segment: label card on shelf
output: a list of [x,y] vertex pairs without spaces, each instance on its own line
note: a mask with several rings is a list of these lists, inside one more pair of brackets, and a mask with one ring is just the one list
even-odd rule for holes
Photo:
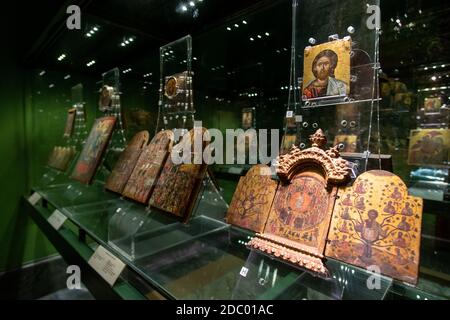
[[286,113],[286,118],[292,118],[294,115],[292,110],[288,111]]
[[113,286],[116,281],[125,267],[125,264],[102,246],[99,246],[91,257],[88,262],[91,267],[109,284]]
[[67,217],[58,210],[56,209],[52,214],[47,220],[52,227],[56,230],[59,230],[64,223],[67,219]]
[[39,193],[35,192],[28,198],[28,200],[33,206],[37,204],[37,203],[42,197]]
[[248,268],[244,267],[242,267],[240,273],[241,276],[246,277],[246,276],[248,272]]

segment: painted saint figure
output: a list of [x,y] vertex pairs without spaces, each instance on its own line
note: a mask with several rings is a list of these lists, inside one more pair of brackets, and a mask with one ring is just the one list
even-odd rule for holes
[[410,206],[410,204],[411,203],[407,202],[406,201],[405,206],[402,210],[401,214],[405,216],[412,216],[413,214],[413,210]]
[[392,204],[392,201],[388,201],[388,202],[383,210],[385,213],[394,215],[396,213],[395,208]]
[[352,206],[351,195],[349,194],[347,194],[345,199],[343,200],[342,204],[345,206]]
[[372,244],[379,240],[381,238],[386,236],[386,232],[382,228],[380,224],[375,220],[378,216],[378,211],[371,209],[368,213],[368,219],[364,220],[363,224],[358,224],[355,229],[360,233],[362,238],[364,242],[364,250],[362,258],[370,259],[372,256]]
[[333,51],[328,49],[320,52],[315,58],[312,64],[312,69],[315,79],[306,84],[303,93],[304,98],[308,99],[329,96],[346,95],[347,91],[346,84],[344,81],[335,78],[335,70],[338,64],[338,55]]
[[365,210],[364,197],[362,197],[358,199],[356,206],[357,209],[361,210]]
[[409,223],[406,222],[406,217],[402,217],[401,222],[398,224],[397,228],[399,229],[407,232],[410,231],[411,227]]
[[403,238],[403,234],[402,232],[398,232],[397,237],[393,242],[394,245],[400,248],[404,248],[408,246],[407,245],[405,239]]
[[395,187],[393,192],[391,196],[391,198],[398,200],[402,199],[402,194],[399,192],[398,187]]

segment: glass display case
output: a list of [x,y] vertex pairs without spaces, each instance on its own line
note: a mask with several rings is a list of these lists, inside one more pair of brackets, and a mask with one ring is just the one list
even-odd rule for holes
[[[147,298],[155,292],[168,299],[308,299],[449,299],[449,157],[450,139],[447,88],[444,83],[450,64],[440,60],[398,61],[392,39],[400,39],[422,22],[419,1],[406,13],[405,4],[384,4],[377,1],[282,0],[269,3],[257,1],[249,8],[235,3],[217,24],[210,10],[218,6],[198,0],[191,8],[169,0],[163,7],[172,13],[154,18],[155,25],[127,20],[128,28],[99,18],[97,5],[87,5],[82,33],[62,35],[49,51],[73,50],[73,60],[52,67],[42,57],[29,82],[32,124],[31,193],[39,195],[38,201],[28,198],[36,220],[44,222],[57,210],[67,218],[61,230],[74,232],[90,253],[100,245],[127,265],[118,282],[135,286]],[[293,231],[283,233],[281,251],[268,251],[251,245],[281,231],[271,227],[282,187],[294,184],[296,174],[306,171],[310,178],[322,175],[331,200],[327,216],[292,221]],[[283,257],[287,251],[297,250],[294,234],[308,224],[315,228],[328,219],[321,249],[313,254],[327,271],[325,275]],[[388,217],[388,199],[366,201],[369,193],[386,195],[391,189],[369,175],[375,171],[398,178],[397,193],[405,189],[400,201],[419,198],[413,216],[401,202]],[[192,154],[204,156],[209,151],[215,160],[211,163],[204,157],[200,163],[175,163],[186,137],[200,127],[207,128],[213,137]],[[270,189],[270,183],[276,184],[265,216],[258,213],[259,230],[231,221],[234,208],[250,210],[258,208],[259,192]],[[120,171],[125,185],[135,173],[148,190],[141,200],[104,186],[114,170]],[[311,192],[288,193],[285,221],[291,220],[291,213],[304,207],[315,214],[323,194]],[[236,199],[245,193],[244,182],[258,162],[273,167],[259,189],[250,184],[245,200],[236,206]],[[344,259],[328,254],[330,245],[343,245],[341,234],[359,236],[361,243]],[[358,220],[338,210],[352,187],[363,198]],[[73,171],[88,170],[80,164],[81,158],[96,165],[91,183],[83,184],[73,179]],[[411,273],[410,262],[417,268],[417,282],[401,280],[391,262],[406,265],[404,273]],[[133,157],[132,138],[144,130],[150,137]],[[381,274],[365,263],[378,254],[386,257]],[[188,29],[169,27],[159,36],[151,32],[157,26],[167,26],[172,17],[176,26],[190,25]],[[51,159],[71,149],[63,167],[56,168]],[[107,117],[115,119],[110,135],[97,123]],[[374,243],[395,234],[394,245],[380,244],[380,254]],[[284,159],[306,166],[283,171]],[[428,70],[439,70],[432,82],[443,81],[429,89]],[[140,12],[146,4],[134,4],[124,11]],[[159,135],[171,135],[170,142],[161,147]],[[325,169],[307,170],[323,160]],[[431,8],[427,19],[440,19]],[[343,227],[334,221],[339,218],[350,222]],[[239,133],[256,132],[239,141]],[[145,161],[145,170],[137,170],[139,161]],[[74,49],[81,42],[87,53]],[[358,191],[360,178],[368,183]],[[373,216],[368,209],[379,210],[379,216]],[[401,256],[411,248],[412,257]],[[380,20],[380,12],[392,19]]]

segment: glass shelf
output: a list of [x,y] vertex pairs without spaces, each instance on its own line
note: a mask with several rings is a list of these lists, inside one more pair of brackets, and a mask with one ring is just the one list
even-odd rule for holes
[[[378,282],[372,287],[371,279],[375,276],[366,270],[343,264],[331,259],[326,260],[326,265],[330,273],[330,278],[326,279],[317,277],[310,273],[293,267],[290,268],[284,263],[266,256],[256,251],[252,251],[249,255],[245,267],[246,269],[241,270],[241,278],[234,295],[236,299],[306,299],[335,300],[350,299],[383,300],[392,284],[392,279],[382,276],[377,277]],[[259,296],[255,294],[259,292]]]
[[[154,210],[150,210],[144,206],[121,198],[114,194],[103,191],[101,183],[95,183],[91,186],[84,186],[73,183],[70,189],[67,184],[53,186],[39,192],[48,202],[66,215],[71,222],[85,231],[89,237],[115,254],[126,263],[128,267],[159,291],[174,299],[374,299],[378,300],[400,296],[415,300],[417,296],[429,299],[438,299],[442,292],[427,293],[429,285],[426,280],[421,279],[416,287],[397,282],[387,277],[379,276],[379,287],[372,290],[367,287],[367,280],[374,275],[365,270],[330,259],[326,259],[326,265],[332,275],[330,279],[322,279],[307,272],[247,248],[246,244],[255,234],[227,224],[214,213],[207,210],[211,200],[220,199],[220,194],[211,191],[212,186],[207,179],[196,207],[193,215],[188,224],[181,223],[169,215]],[[72,192],[82,191],[80,198],[69,199]],[[87,200],[85,204],[63,205],[69,203],[75,203],[82,200]],[[424,257],[423,263],[429,260]]]
[[35,188],[34,191],[39,193],[40,195],[57,208],[61,208],[78,205],[105,201],[110,199],[117,198],[115,194],[105,191],[103,185],[99,182],[95,182],[91,185],[85,185],[71,181],[70,182],[66,181],[65,183],[51,185],[43,188]]

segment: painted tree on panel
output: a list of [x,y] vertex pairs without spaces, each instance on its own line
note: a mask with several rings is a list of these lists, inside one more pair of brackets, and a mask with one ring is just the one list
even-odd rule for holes
[[406,274],[407,281],[414,277],[418,265],[420,237],[422,199],[408,196],[408,191],[401,179],[390,173],[383,171],[369,171],[358,178],[352,187],[348,187],[341,192],[337,207],[334,214],[329,237],[330,245],[327,249],[327,255],[366,267],[377,264],[383,272],[398,278]]

